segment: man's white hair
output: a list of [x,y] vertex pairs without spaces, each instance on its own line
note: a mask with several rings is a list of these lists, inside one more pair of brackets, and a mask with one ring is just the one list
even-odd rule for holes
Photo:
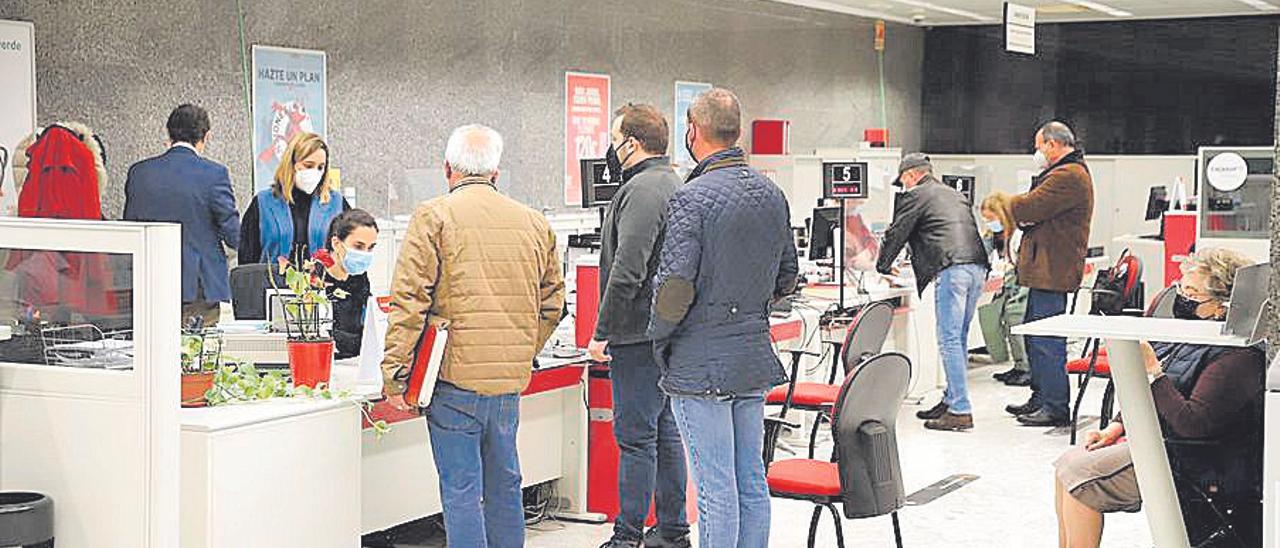
[[452,170],[464,175],[489,175],[497,171],[503,150],[503,138],[497,131],[479,124],[460,126],[453,131],[447,143],[445,154],[445,159]]

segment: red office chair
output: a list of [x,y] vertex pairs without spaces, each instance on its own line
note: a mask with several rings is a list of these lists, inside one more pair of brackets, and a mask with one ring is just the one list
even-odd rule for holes
[[[784,422],[790,409],[817,412],[810,435],[808,457],[814,458],[817,434],[821,423],[828,414],[838,395],[842,385],[836,383],[837,370],[843,370],[846,377],[869,358],[879,353],[887,337],[892,324],[893,307],[884,302],[875,302],[861,308],[854,317],[843,342],[833,342],[834,352],[828,383],[799,382],[799,367],[802,356],[818,356],[812,353],[803,351],[791,351],[792,357],[790,376],[787,384],[775,388],[766,395],[766,404],[783,406],[777,419]],[[766,447],[767,456],[771,455],[772,447]]]
[[905,355],[886,352],[868,360],[845,378],[834,406],[832,432],[835,445],[831,461],[796,459],[779,461],[769,466],[767,480],[772,497],[809,501],[815,504],[809,530],[808,547],[815,547],[817,527],[824,509],[829,510],[835,523],[838,548],[844,548],[842,519],[835,506],[842,504],[845,517],[852,519],[891,515],[897,548],[902,548],[901,528],[896,511],[904,505],[905,497],[896,437],[896,419],[910,382],[911,364]]
[[[1105,427],[1113,414],[1114,406],[1114,384],[1111,380],[1111,374],[1106,349],[1100,348],[1099,339],[1090,339],[1086,343],[1086,350],[1080,358],[1068,361],[1066,365],[1067,374],[1078,375],[1077,394],[1072,411],[1070,444],[1074,445],[1077,439],[1078,429],[1076,423],[1089,381],[1095,377],[1108,379],[1103,398],[1100,414],[1100,427]],[[1171,308],[1176,292],[1176,285],[1161,290],[1142,314],[1145,317],[1171,317]]]

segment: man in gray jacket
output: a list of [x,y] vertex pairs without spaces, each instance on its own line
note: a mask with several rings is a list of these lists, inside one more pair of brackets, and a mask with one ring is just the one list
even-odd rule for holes
[[[614,535],[605,548],[664,547],[682,548],[690,546],[688,521],[684,511],[686,471],[683,443],[667,397],[659,388],[660,371],[655,360],[653,345],[647,334],[653,293],[651,282],[657,270],[658,251],[664,234],[668,201],[681,182],[667,156],[669,128],[659,109],[649,105],[627,105],[618,110],[612,129],[608,160],[611,179],[624,183],[611,202],[602,228],[600,289],[602,297],[594,339],[589,348],[593,360],[610,363],[614,411],[614,434],[620,449],[619,472],[620,512],[615,522]],[[656,489],[657,526],[645,534],[643,528]]]

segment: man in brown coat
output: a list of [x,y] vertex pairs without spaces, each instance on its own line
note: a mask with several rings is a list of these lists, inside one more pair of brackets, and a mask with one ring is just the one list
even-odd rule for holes
[[413,215],[395,270],[384,363],[384,391],[393,407],[410,409],[403,396],[408,369],[426,324],[450,326],[443,365],[426,414],[433,454],[439,476],[446,531],[450,546],[502,548],[523,546],[524,528],[520,470],[516,447],[520,397],[530,378],[533,359],[550,337],[562,315],[564,286],[554,234],[543,215],[500,194],[496,187],[503,138],[491,128],[475,125],[459,127],[451,136],[446,147],[445,174],[449,182],[449,195],[420,204]]
[[[1036,160],[1044,170],[1034,181],[1029,192],[1013,198],[1011,206],[1013,217],[1024,232],[1017,264],[1018,282],[1030,289],[1024,322],[1029,322],[1065,313],[1067,294],[1078,289],[1081,282],[1088,243],[1093,206],[1093,182],[1082,152],[1076,150],[1076,137],[1068,126],[1060,122],[1050,122],[1042,127],[1035,136]],[[1065,338],[1027,336],[1025,342],[1031,373],[1032,397],[1027,403],[1006,407],[1021,423],[1030,426],[1060,426],[1069,424],[1069,381],[1065,370],[1066,348]]]

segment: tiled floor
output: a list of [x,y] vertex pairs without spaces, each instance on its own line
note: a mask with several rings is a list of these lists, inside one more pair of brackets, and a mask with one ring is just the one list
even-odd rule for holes
[[[1005,387],[992,380],[990,374],[1004,366],[975,366],[970,372],[971,398],[974,404],[976,428],[967,434],[926,431],[913,416],[919,406],[904,406],[899,425],[899,442],[908,494],[953,474],[975,474],[981,478],[946,496],[924,506],[904,508],[900,513],[906,547],[988,548],[992,547],[1045,548],[1056,547],[1056,524],[1052,502],[1052,461],[1068,447],[1066,435],[1046,434],[1046,430],[1020,427],[1002,409],[1008,403],[1025,401],[1028,389]],[[609,538],[610,527],[547,521],[529,530],[526,545],[531,548],[594,548]],[[774,500],[770,546],[780,548],[804,547],[811,505],[801,502]],[[1109,515],[1103,545],[1108,548],[1149,548],[1152,544],[1143,514]],[[850,547],[893,547],[892,527],[887,518],[844,521],[846,545]],[[1092,383],[1084,408],[1087,413],[1097,414],[1103,382]],[[817,546],[835,547],[834,531],[828,517],[824,517]],[[429,539],[407,538],[397,547],[443,546],[443,540],[436,535]]]

